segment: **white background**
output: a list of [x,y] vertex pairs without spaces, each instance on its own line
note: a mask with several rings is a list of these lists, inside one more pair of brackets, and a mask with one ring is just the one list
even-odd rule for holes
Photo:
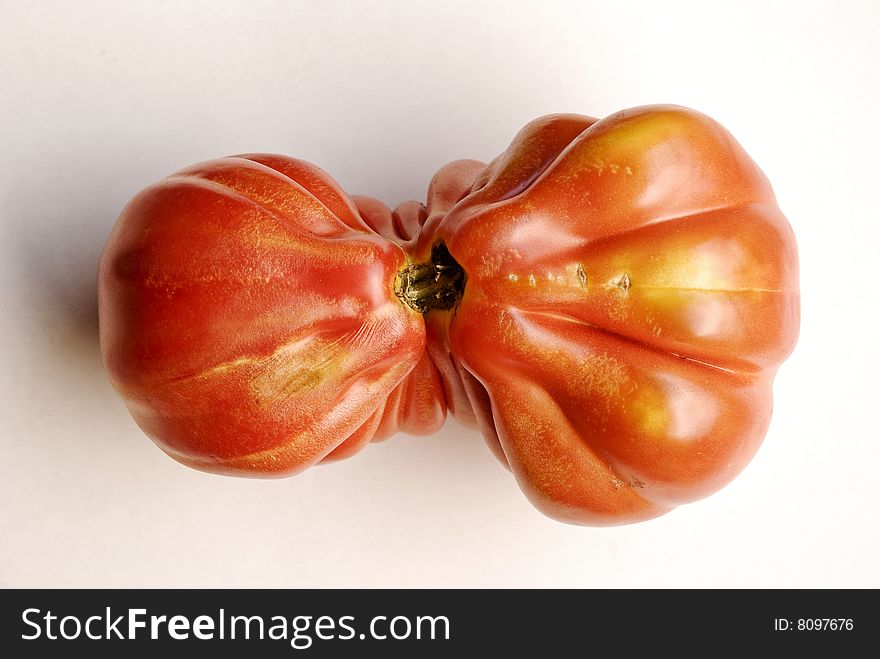
[[[263,586],[880,587],[878,372],[878,237],[880,4],[871,2],[331,2],[45,2],[0,0],[0,356],[0,586]],[[565,111],[603,116],[624,107],[662,102],[690,105],[718,119],[732,131],[769,176],[799,240],[803,314],[799,345],[776,379],[776,410],[766,441],[747,471],[722,492],[654,521],[615,529],[580,528],[549,521],[532,508],[477,434],[450,421],[434,438],[397,437],[350,460],[280,481],[238,480],[206,475],[178,466],[140,433],[104,375],[97,344],[95,270],[102,246],[120,208],[140,188],[189,163],[231,153],[262,150],[293,154],[325,167],[350,193],[370,193],[390,203],[422,197],[431,174],[448,159],[497,155],[525,122],[543,113]]]

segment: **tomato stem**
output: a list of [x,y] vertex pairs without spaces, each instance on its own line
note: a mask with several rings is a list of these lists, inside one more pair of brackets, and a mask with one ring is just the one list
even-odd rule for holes
[[451,309],[456,305],[462,296],[466,280],[465,272],[451,255],[444,242],[438,242],[432,249],[430,262],[424,263],[411,263],[398,272],[395,282],[395,293],[404,304],[421,313],[426,313],[433,309]]

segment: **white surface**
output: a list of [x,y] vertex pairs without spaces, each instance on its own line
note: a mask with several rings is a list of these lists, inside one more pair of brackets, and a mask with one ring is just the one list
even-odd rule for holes
[[[45,2],[0,0],[0,274],[0,355],[0,586],[659,586],[880,587],[878,387],[878,89],[880,5],[870,2],[602,3],[504,2]],[[491,159],[531,117],[561,110],[603,116],[626,106],[669,101],[698,108],[724,123],[766,171],[798,236],[802,267],[803,327],[798,348],[777,377],[775,414],[766,442],[746,471],[724,491],[651,522],[615,529],[576,528],[553,522],[534,511],[476,434],[451,422],[433,439],[399,436],[346,462],[274,482],[226,479],[190,471],[166,457],[138,430],[104,376],[97,346],[95,269],[104,240],[121,207],[138,189],[191,162],[236,152],[266,150],[304,157],[326,169],[351,193],[370,193],[390,203],[422,197],[431,173],[448,160],[464,157]]]

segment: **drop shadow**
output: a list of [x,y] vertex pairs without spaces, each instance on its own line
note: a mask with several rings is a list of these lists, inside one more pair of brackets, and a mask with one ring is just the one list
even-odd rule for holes
[[[39,193],[21,190],[16,197],[22,208],[12,238],[28,312],[40,335],[37,342],[41,350],[50,352],[56,367],[74,370],[79,377],[103,377],[98,340],[97,267],[104,241],[115,216],[113,210],[99,203],[60,203],[57,197],[40,198]],[[95,196],[100,195],[100,190],[93,190]]]

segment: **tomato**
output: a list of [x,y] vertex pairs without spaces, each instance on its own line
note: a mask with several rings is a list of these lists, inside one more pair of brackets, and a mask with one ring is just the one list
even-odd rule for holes
[[439,389],[439,375],[424,355],[425,328],[420,314],[399,302],[392,286],[406,260],[402,247],[377,235],[363,220],[354,204],[324,172],[302,161],[277,156],[249,155],[212,161],[184,169],[140,193],[123,211],[104,250],[99,273],[99,306],[102,352],[111,380],[124,397],[137,423],[168,454],[187,465],[211,472],[242,475],[282,475],[294,473],[321,460],[347,456],[371,440],[397,432],[430,433],[445,419],[445,401],[430,388]]
[[[418,259],[440,244],[468,277],[455,308],[428,312],[428,349],[449,381],[453,413],[476,421],[496,455],[509,467],[529,499],[547,515],[569,522],[598,525],[625,523],[649,518],[719,489],[745,466],[765,436],[772,405],[771,385],[777,366],[792,350],[799,327],[796,242],[765,177],[725,129],[704,115],[679,107],[648,107],[622,112],[602,120],[563,114],[541,118],[526,126],[503,154],[478,173],[454,206],[431,215],[419,238]],[[441,180],[457,174],[460,189],[476,168],[459,162],[440,172]]]
[[549,115],[526,125],[506,151],[488,164],[467,160],[450,163],[433,176],[426,204],[407,202],[393,210],[370,197],[350,197],[314,165],[281,156],[249,155],[212,161],[183,170],[140,193],[123,211],[102,257],[99,278],[101,343],[107,369],[140,427],[177,461],[212,472],[259,476],[289,475],[320,461],[343,458],[398,431],[424,435],[438,429],[448,410],[465,425],[476,426],[534,505],[553,518],[578,524],[605,525],[646,520],[719,489],[747,464],[765,435],[771,412],[773,376],[796,341],[799,319],[797,256],[793,235],[763,174],[726,130],[704,115],[678,106],[651,106],[622,112],[602,120],[576,115]]

